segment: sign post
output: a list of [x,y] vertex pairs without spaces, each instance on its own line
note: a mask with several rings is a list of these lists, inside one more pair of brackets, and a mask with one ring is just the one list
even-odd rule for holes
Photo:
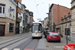
[[68,35],[70,35],[70,28],[65,28],[65,32],[66,38],[66,46],[68,43]]

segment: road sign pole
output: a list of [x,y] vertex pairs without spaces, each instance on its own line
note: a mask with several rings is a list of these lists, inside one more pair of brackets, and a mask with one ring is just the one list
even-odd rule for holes
[[66,46],[68,43],[68,35],[66,35]]
[[66,46],[68,43],[68,35],[70,35],[70,28],[65,28],[65,32],[66,38]]

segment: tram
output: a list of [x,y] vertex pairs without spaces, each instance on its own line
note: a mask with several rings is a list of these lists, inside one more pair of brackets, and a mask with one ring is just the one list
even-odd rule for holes
[[38,37],[42,38],[42,26],[41,22],[33,22],[32,27],[32,38]]

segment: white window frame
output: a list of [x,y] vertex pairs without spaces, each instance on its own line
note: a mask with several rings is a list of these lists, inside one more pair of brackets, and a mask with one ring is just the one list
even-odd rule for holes
[[5,17],[5,10],[3,14],[3,8],[5,8],[5,6],[0,5],[1,8],[2,6],[2,10],[0,14],[1,17]]
[[18,6],[21,10],[21,5],[19,1],[18,4]]
[[21,15],[18,13],[18,17],[19,19]]

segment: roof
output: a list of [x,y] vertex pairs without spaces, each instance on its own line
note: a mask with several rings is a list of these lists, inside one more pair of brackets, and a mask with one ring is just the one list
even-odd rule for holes
[[29,10],[27,9],[24,10],[29,13]]
[[26,7],[23,3],[22,5],[26,8]]
[[9,0],[16,6],[17,6],[17,2],[16,4],[13,0]]
[[71,9],[69,8],[68,7],[57,4],[53,4],[55,3],[51,4],[50,9],[54,6],[52,5],[58,5],[66,8]]

